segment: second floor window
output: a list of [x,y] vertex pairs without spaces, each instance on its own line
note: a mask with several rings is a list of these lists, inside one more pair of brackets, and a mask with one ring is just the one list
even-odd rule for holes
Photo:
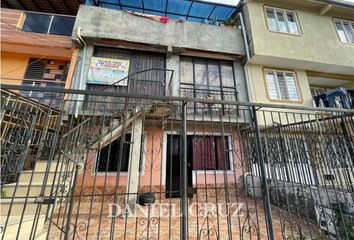
[[46,34],[63,35],[67,36],[71,36],[75,21],[75,17],[69,16],[58,15],[38,13],[27,12],[23,14],[24,18],[23,23],[21,30],[26,32],[30,32]]
[[268,27],[270,31],[286,33],[298,35],[302,34],[301,33],[297,17],[295,12],[293,11],[276,8],[271,7],[267,7],[265,8],[266,12],[266,15],[267,19]]
[[339,37],[342,42],[349,43],[354,43],[354,21],[350,21],[339,19],[334,19],[335,26]]
[[[202,99],[220,100],[233,101],[237,101],[237,94],[234,75],[233,64],[231,61],[225,61],[201,58],[181,57],[180,66],[180,95],[184,97],[188,97]],[[206,110],[204,105],[198,103],[195,107],[198,110]],[[213,105],[214,108],[218,108],[221,106]]]
[[269,69],[265,69],[265,75],[268,93],[269,98],[273,100],[282,100],[299,101],[300,97],[295,77],[295,73],[290,71],[278,71]]

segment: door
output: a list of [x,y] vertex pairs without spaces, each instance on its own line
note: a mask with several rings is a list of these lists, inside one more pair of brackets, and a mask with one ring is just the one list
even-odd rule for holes
[[[180,135],[167,135],[167,139],[166,172],[166,198],[180,198],[180,191],[181,181],[180,174],[181,168],[180,166],[182,158],[181,147],[181,140],[182,140]],[[191,198],[193,194],[192,187],[192,162],[193,158],[192,145],[192,140],[191,136],[187,136],[187,178],[188,194]]]

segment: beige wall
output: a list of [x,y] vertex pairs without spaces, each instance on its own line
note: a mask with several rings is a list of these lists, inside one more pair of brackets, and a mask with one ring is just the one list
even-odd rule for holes
[[[246,23],[251,30],[249,34],[250,39],[252,56],[246,65],[250,88],[252,102],[263,103],[269,103],[287,105],[299,105],[313,107],[312,99],[307,76],[305,71],[312,71],[324,73],[339,74],[354,77],[354,44],[344,43],[340,41],[331,17],[352,18],[354,21],[354,10],[342,10],[337,7],[332,7],[330,11],[321,16],[318,11],[324,4],[316,3],[304,0],[289,0],[285,1],[275,0],[253,0],[247,2],[244,12],[247,19]],[[298,88],[302,98],[301,102],[279,101],[270,100],[267,96],[267,89],[264,78],[263,67],[275,69],[287,69],[296,73]],[[264,9],[264,5],[294,10],[296,12],[302,33],[300,36],[281,33],[272,32],[268,30]],[[354,81],[349,84],[344,85],[343,87],[354,88]]]
[[[270,64],[275,66],[290,67],[302,69],[354,75],[354,44],[342,43],[338,37],[332,19],[333,14],[320,16],[318,11],[308,9],[300,5],[290,4],[294,1],[287,1],[265,0],[267,1],[254,0],[247,3],[249,15],[255,54],[251,59],[251,63],[262,64]],[[302,32],[301,36],[270,32],[267,28],[266,20],[263,9],[264,5],[273,6],[283,8],[294,9],[297,14]],[[354,8],[352,15],[354,19]]]
[[[267,95],[267,88],[263,71],[263,65],[246,64],[246,68],[248,72],[249,79],[252,96],[252,101],[258,103],[268,103],[284,105],[285,104],[296,105],[300,105],[312,107],[313,106],[311,94],[307,76],[305,70],[294,70],[297,81],[298,89],[302,97],[301,101],[297,102],[293,102],[284,100],[280,101],[274,100],[269,99]],[[273,68],[276,69],[278,68]]]

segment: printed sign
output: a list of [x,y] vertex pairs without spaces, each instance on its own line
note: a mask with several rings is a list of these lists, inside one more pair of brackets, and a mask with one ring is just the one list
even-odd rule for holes
[[129,72],[129,67],[130,61],[126,59],[100,58],[102,57],[92,57],[89,69],[87,83],[94,84],[99,84],[110,85],[114,83],[119,82],[115,85],[127,86],[127,79],[117,82],[122,79],[127,77]]

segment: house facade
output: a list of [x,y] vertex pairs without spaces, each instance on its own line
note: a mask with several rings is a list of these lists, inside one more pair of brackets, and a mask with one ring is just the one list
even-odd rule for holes
[[287,104],[301,106],[314,106],[313,97],[333,89],[340,87],[349,89],[353,88],[354,62],[353,56],[354,52],[353,39],[353,5],[349,3],[340,3],[328,1],[247,1],[243,7],[243,11],[247,28],[250,57],[246,65],[251,95],[251,101],[276,104]]
[[[353,15],[352,5],[333,1],[249,1],[215,0],[201,1],[177,0],[87,1],[78,7],[79,2],[55,1],[44,1],[39,5],[51,8],[50,13],[35,13],[37,3],[29,7],[27,0],[18,0],[27,10],[3,9],[2,29],[3,37],[1,106],[2,146],[2,172],[6,172],[1,179],[1,238],[6,239],[259,239],[286,239],[351,238],[354,208],[353,192],[354,114],[349,100],[343,101],[343,94],[349,94],[354,82]],[[327,101],[315,97],[329,91],[335,93],[335,100]],[[63,14],[77,14],[75,18]]]

